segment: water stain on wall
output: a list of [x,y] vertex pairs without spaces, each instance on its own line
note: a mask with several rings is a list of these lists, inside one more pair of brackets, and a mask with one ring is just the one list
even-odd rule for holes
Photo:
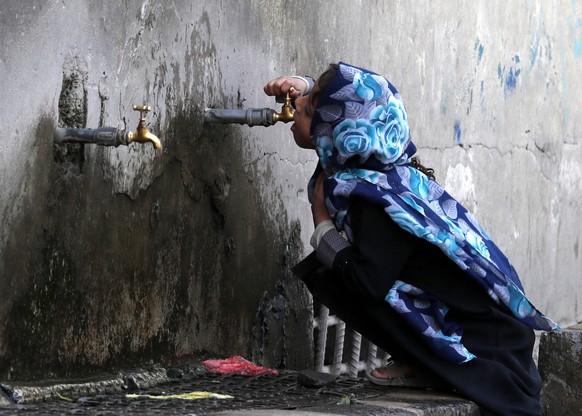
[[[302,250],[299,223],[290,223],[282,206],[267,212],[255,179],[249,176],[238,128],[227,126],[203,126],[201,103],[209,101],[231,105],[236,98],[222,94],[220,65],[211,39],[208,15],[202,14],[201,20],[192,25],[183,65],[175,58],[157,67],[155,84],[147,84],[155,108],[168,108],[158,128],[164,136],[164,151],[136,169],[136,178],[125,178],[118,152],[124,152],[130,162],[143,155],[137,150],[86,147],[52,149],[52,132],[58,126],[85,127],[89,110],[107,114],[108,96],[106,81],[100,87],[99,108],[87,108],[87,87],[80,59],[65,63],[58,121],[46,116],[39,123],[34,142],[39,143],[29,157],[27,200],[19,220],[11,227],[8,244],[1,254],[0,268],[7,277],[13,301],[2,310],[2,337],[0,341],[0,379],[70,378],[137,365],[151,360],[193,354],[221,356],[244,354],[267,366],[305,368],[312,364],[310,299],[305,288],[290,273],[290,266],[298,261]],[[137,182],[137,175],[154,172],[146,182]]]
[[[58,109],[59,118],[58,123],[58,127],[71,128],[85,128],[87,124],[87,117],[88,107],[86,82],[87,78],[87,72],[84,68],[84,63],[77,57],[70,57],[65,62],[63,66],[63,74],[61,91],[59,96]],[[84,159],[84,144],[67,144],[53,147],[53,158],[61,170],[66,170],[70,171],[74,174],[78,174],[83,169]]]
[[[36,185],[35,200],[23,213],[21,222],[14,227],[13,235],[2,260],[6,274],[24,275],[6,322],[7,345],[0,359],[0,375],[4,378],[18,379],[85,376],[106,370],[136,365],[149,360],[195,353],[220,355],[243,354],[275,367],[308,367],[311,358],[310,339],[310,304],[305,288],[290,275],[290,266],[298,260],[302,249],[299,224],[289,225],[284,213],[266,213],[262,211],[258,188],[245,175],[237,131],[229,127],[202,128],[201,114],[194,108],[179,112],[171,121],[167,134],[174,142],[172,154],[165,154],[163,173],[134,199],[112,191],[110,182],[103,180],[102,170],[88,161],[83,173],[71,175],[59,170],[56,163],[51,167],[48,181]],[[31,168],[33,176],[47,167],[41,156]],[[42,139],[46,141],[51,122],[47,120]]]

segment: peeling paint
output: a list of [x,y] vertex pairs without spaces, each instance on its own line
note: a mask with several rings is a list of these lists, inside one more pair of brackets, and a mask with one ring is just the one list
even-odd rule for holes
[[559,168],[559,176],[556,182],[559,184],[562,194],[569,195],[573,197],[577,197],[582,181],[582,166],[578,160],[572,160],[572,158],[565,158],[561,160]]
[[470,167],[459,163],[458,164],[450,166],[447,169],[445,177],[444,186],[452,195],[462,203],[475,215],[477,215],[475,200],[475,186],[473,177],[473,173]]

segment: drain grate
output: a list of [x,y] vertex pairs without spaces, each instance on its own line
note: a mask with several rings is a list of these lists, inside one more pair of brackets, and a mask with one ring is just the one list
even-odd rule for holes
[[72,402],[56,399],[50,401],[5,407],[0,407],[0,413],[44,415],[71,414],[108,415],[125,415],[189,414],[202,415],[222,411],[234,410],[267,409],[289,410],[330,405],[334,405],[347,397],[351,398],[352,402],[381,396],[386,390],[375,386],[365,380],[346,377],[339,377],[334,384],[323,388],[309,388],[297,384],[297,372],[284,372],[277,376],[266,375],[251,377],[231,375],[227,376],[209,374],[166,383],[134,393],[153,395],[167,395],[203,391],[231,395],[234,399],[212,399],[188,400],[177,399],[161,400],[142,397],[133,399],[127,398],[125,394],[117,392],[112,394],[78,398]]

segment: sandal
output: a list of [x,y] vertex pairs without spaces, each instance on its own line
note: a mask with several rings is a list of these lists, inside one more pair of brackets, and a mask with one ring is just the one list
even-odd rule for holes
[[[426,373],[415,371],[409,366],[398,363],[391,359],[386,366],[367,372],[366,377],[370,382],[376,385],[385,386],[409,387],[420,388],[437,388],[443,385],[436,377]],[[387,377],[379,377],[378,374],[374,375],[374,372],[378,373],[377,369],[388,373]]]

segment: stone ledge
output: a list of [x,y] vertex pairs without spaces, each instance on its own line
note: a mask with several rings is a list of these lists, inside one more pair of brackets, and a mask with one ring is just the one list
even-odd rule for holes
[[33,385],[0,383],[0,405],[30,403],[47,400],[51,399],[58,395],[65,396],[73,395],[78,396],[84,395],[89,396],[99,394],[103,394],[120,391],[129,391],[141,388],[147,388],[168,381],[168,377],[165,369],[160,367],[147,370],[136,370],[120,376],[105,380],[70,383],[58,383],[46,385]]
[[435,391],[403,388],[387,388],[386,393],[374,399],[357,401],[357,403],[344,405],[340,404],[317,406],[313,406],[306,409],[284,410],[263,410],[257,409],[224,411],[212,413],[213,416],[349,416],[470,416],[476,416],[480,414],[478,407],[468,400],[454,395]]
[[546,416],[561,415],[582,415],[582,325],[578,324],[559,331],[542,333],[540,341],[538,366],[543,383],[542,390],[542,411]]
[[384,397],[373,400],[365,400],[361,403],[365,405],[392,411],[390,414],[422,416],[478,416],[480,413],[477,405],[468,400],[461,397],[435,391],[407,389],[403,389],[396,392],[388,392]]

